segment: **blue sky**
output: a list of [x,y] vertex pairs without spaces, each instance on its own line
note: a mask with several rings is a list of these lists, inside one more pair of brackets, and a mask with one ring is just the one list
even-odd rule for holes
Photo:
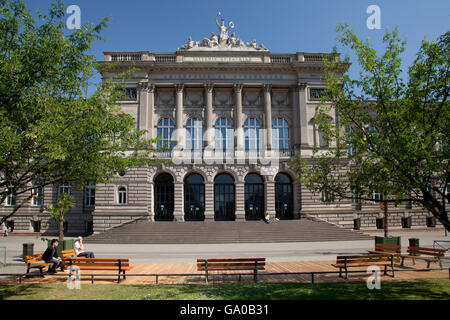
[[[336,27],[339,22],[348,22],[360,38],[370,38],[375,48],[382,50],[381,39],[386,30],[398,26],[401,38],[407,38],[408,42],[404,57],[404,66],[409,65],[413,60],[423,38],[433,39],[450,29],[450,0],[393,0],[389,1],[371,0],[342,0],[338,1],[326,0],[256,0],[172,0],[168,1],[156,0],[129,0],[125,1],[99,0],[66,0],[67,6],[74,4],[80,7],[82,24],[88,22],[97,23],[104,17],[112,16],[109,26],[102,35],[107,41],[94,43],[92,53],[103,61],[103,51],[131,51],[174,52],[190,37],[198,41],[218,30],[215,24],[216,12],[221,11],[226,23],[231,20],[239,37],[246,42],[256,39],[258,43],[263,43],[271,52],[278,53],[313,52],[330,52],[336,43]],[[366,26],[366,21],[369,16],[366,12],[368,5],[378,5],[381,10],[381,30],[369,30]],[[38,8],[45,12],[52,0],[24,0],[27,5],[33,12]],[[338,46],[339,51],[343,54],[350,51]],[[357,71],[355,66],[352,73]]]

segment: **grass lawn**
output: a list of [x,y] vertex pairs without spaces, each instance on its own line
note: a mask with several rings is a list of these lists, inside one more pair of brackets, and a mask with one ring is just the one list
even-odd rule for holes
[[66,284],[16,284],[12,285],[0,284],[0,300],[98,300],[212,300],[297,300],[336,300],[340,299],[357,300],[450,300],[450,279],[433,279],[421,280],[399,281],[390,281],[382,282],[380,290],[369,290],[365,283],[324,283],[315,285],[298,283],[274,283],[240,284],[188,285],[136,285],[98,284],[94,285],[84,284],[79,290],[67,288]]

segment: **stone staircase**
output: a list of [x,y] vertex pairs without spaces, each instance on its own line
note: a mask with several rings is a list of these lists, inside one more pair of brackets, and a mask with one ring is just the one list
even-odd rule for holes
[[295,242],[340,241],[363,240],[371,240],[373,237],[351,230],[345,229],[323,222],[302,219],[300,220],[284,220],[267,224],[262,221],[248,221],[238,222],[234,221],[198,222],[159,222],[139,221],[108,230],[102,233],[93,235],[85,238],[85,243],[134,244],[203,244],[226,243],[262,243]]

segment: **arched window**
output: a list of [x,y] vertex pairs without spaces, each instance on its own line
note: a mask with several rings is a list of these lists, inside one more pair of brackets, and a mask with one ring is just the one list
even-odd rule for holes
[[235,220],[235,186],[233,178],[229,175],[225,173],[216,176],[214,180],[214,206],[215,220]]
[[174,146],[174,141],[172,141],[172,138],[174,130],[174,122],[172,119],[168,118],[163,118],[158,121],[157,130],[157,135],[160,139],[157,144],[158,149],[172,150]]
[[255,118],[249,118],[245,121],[244,126],[245,148],[247,150],[259,150],[260,146],[260,122]]
[[283,173],[279,173],[275,178],[275,201],[276,217],[280,219],[293,219],[293,189],[292,182],[289,176]]
[[118,204],[123,205],[127,204],[127,191],[126,187],[122,186],[121,185],[118,189]]
[[184,203],[185,221],[199,221],[204,220],[205,198],[205,188],[204,181],[203,177],[199,174],[191,174],[185,179],[184,188]]
[[174,218],[173,214],[174,210],[174,184],[173,178],[170,174],[166,173],[162,173],[155,178],[154,185],[154,203],[155,221],[172,221]]
[[272,122],[272,145],[273,149],[278,150],[288,150],[290,147],[289,126],[287,121],[285,119],[281,118],[275,118]]
[[250,173],[245,178],[245,216],[247,220],[259,220],[264,218],[264,214],[265,208],[264,204],[265,200],[264,193],[264,186],[262,178],[258,174]]
[[186,125],[186,149],[189,150],[202,150],[203,148],[203,125],[202,120],[201,120],[197,118],[191,118],[193,119],[189,119]]
[[215,127],[215,149],[224,151],[227,150],[233,150],[233,138],[234,140],[232,124],[230,120],[226,118],[220,118],[216,120]]

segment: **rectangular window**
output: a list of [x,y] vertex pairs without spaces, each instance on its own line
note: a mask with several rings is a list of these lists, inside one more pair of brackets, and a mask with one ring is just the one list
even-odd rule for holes
[[310,88],[309,90],[310,96],[310,100],[319,100],[323,97],[325,97],[327,96],[326,89],[324,88]]
[[6,199],[6,205],[9,206],[16,206],[16,197],[12,195],[9,195]]
[[70,183],[64,183],[60,185],[59,184],[58,191],[58,196],[62,194],[63,193],[65,193],[69,195],[72,195],[72,184]]
[[328,192],[324,191],[322,191],[321,197],[321,201],[324,202],[328,202],[330,201],[330,197]]
[[121,100],[133,100],[133,101],[137,100],[137,89],[135,88],[125,88],[124,90],[123,88],[123,93],[121,97]]
[[382,200],[383,202],[383,194],[376,191],[373,191],[373,197],[372,195],[373,203],[376,204],[377,204],[381,202]]
[[88,206],[94,206],[95,204],[95,185],[91,184],[92,185],[85,186],[85,190],[84,194],[85,200],[85,205]]
[[42,206],[44,202],[44,188],[42,185],[37,185],[33,190],[32,206]]

